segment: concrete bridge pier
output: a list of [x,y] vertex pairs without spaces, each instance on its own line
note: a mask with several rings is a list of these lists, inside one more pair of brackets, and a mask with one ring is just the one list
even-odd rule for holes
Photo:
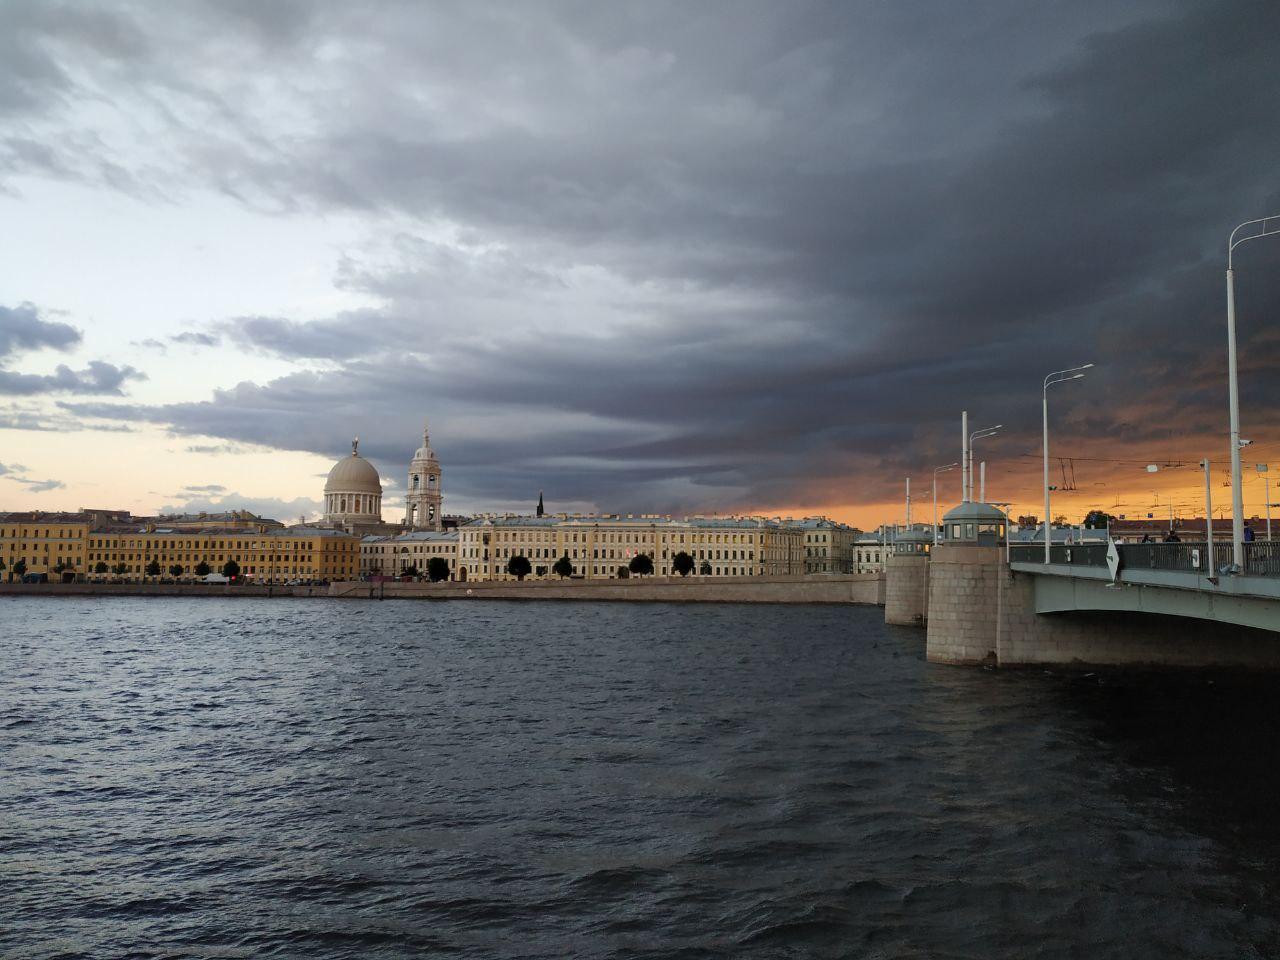
[[929,585],[929,558],[932,547],[932,534],[909,532],[899,537],[886,560],[885,577],[885,623],[899,625],[922,626],[928,621]]
[[998,663],[998,630],[1002,581],[1008,577],[1002,547],[969,543],[944,544],[933,549],[929,582],[929,614],[926,647],[927,660],[937,662],[974,665]]

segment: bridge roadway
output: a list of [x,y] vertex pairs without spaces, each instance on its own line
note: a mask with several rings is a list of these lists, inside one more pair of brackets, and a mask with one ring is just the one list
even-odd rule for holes
[[1245,571],[1237,574],[1226,572],[1230,559],[1230,543],[1214,543],[1212,564],[1204,541],[1175,543],[1118,544],[1119,570],[1114,580],[1107,561],[1107,543],[1052,546],[1050,564],[1043,563],[1043,544],[1010,547],[1011,570],[1035,576],[1034,605],[1037,614],[1089,611],[1125,611],[1195,619],[1280,632],[1280,542],[1247,543]]

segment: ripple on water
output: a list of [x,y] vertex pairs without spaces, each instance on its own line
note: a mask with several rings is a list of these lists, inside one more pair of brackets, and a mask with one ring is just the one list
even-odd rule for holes
[[877,609],[446,603],[289,603],[251,599],[34,600],[5,604],[8,653],[0,687],[0,956],[469,957],[1242,957],[1280,955],[1279,831],[1268,799],[1280,794],[1277,720],[1269,686],[1161,678],[1108,678],[972,672],[926,665],[919,631],[886,628]]

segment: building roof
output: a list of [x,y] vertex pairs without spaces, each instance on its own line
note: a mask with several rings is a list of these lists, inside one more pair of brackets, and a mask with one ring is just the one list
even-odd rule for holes
[[989,504],[975,501],[963,502],[949,511],[943,517],[944,522],[959,520],[990,522],[1005,522],[1007,518],[1005,513],[998,508]]
[[361,543],[398,542],[455,542],[459,537],[457,529],[449,531],[414,531],[397,535],[369,535],[362,538]]
[[22,512],[8,512],[0,513],[0,523],[38,523],[61,524],[82,524],[91,522],[91,517],[84,513],[32,511],[24,511]]
[[678,526],[719,529],[797,528],[795,522],[759,517],[707,517],[699,516],[680,518],[658,515],[627,515],[601,514],[544,516],[507,514],[477,516],[465,522],[464,527],[492,526],[553,528],[559,526],[596,526],[673,527]]

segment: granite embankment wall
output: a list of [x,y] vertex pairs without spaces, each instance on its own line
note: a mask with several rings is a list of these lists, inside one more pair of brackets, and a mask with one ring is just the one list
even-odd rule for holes
[[126,583],[120,584],[84,582],[34,584],[0,583],[0,596],[120,596],[265,597],[293,598],[298,597],[328,597],[329,586],[244,585],[233,587],[218,585]]
[[879,604],[884,602],[883,576],[877,574],[800,577],[758,577],[702,579],[653,577],[622,580],[566,580],[514,582],[376,583],[334,583],[330,588],[330,596],[353,599],[429,599],[580,600],[604,601],[775,603]]
[[114,584],[92,583],[48,584],[0,583],[0,596],[101,596],[270,597],[276,598],[325,597],[348,599],[440,599],[583,600],[657,602],[692,602],[884,604],[884,576],[876,574],[803,577],[719,578],[711,580],[654,577],[596,581],[580,580],[507,582],[385,583],[341,582],[325,586],[208,586],[184,584]]

